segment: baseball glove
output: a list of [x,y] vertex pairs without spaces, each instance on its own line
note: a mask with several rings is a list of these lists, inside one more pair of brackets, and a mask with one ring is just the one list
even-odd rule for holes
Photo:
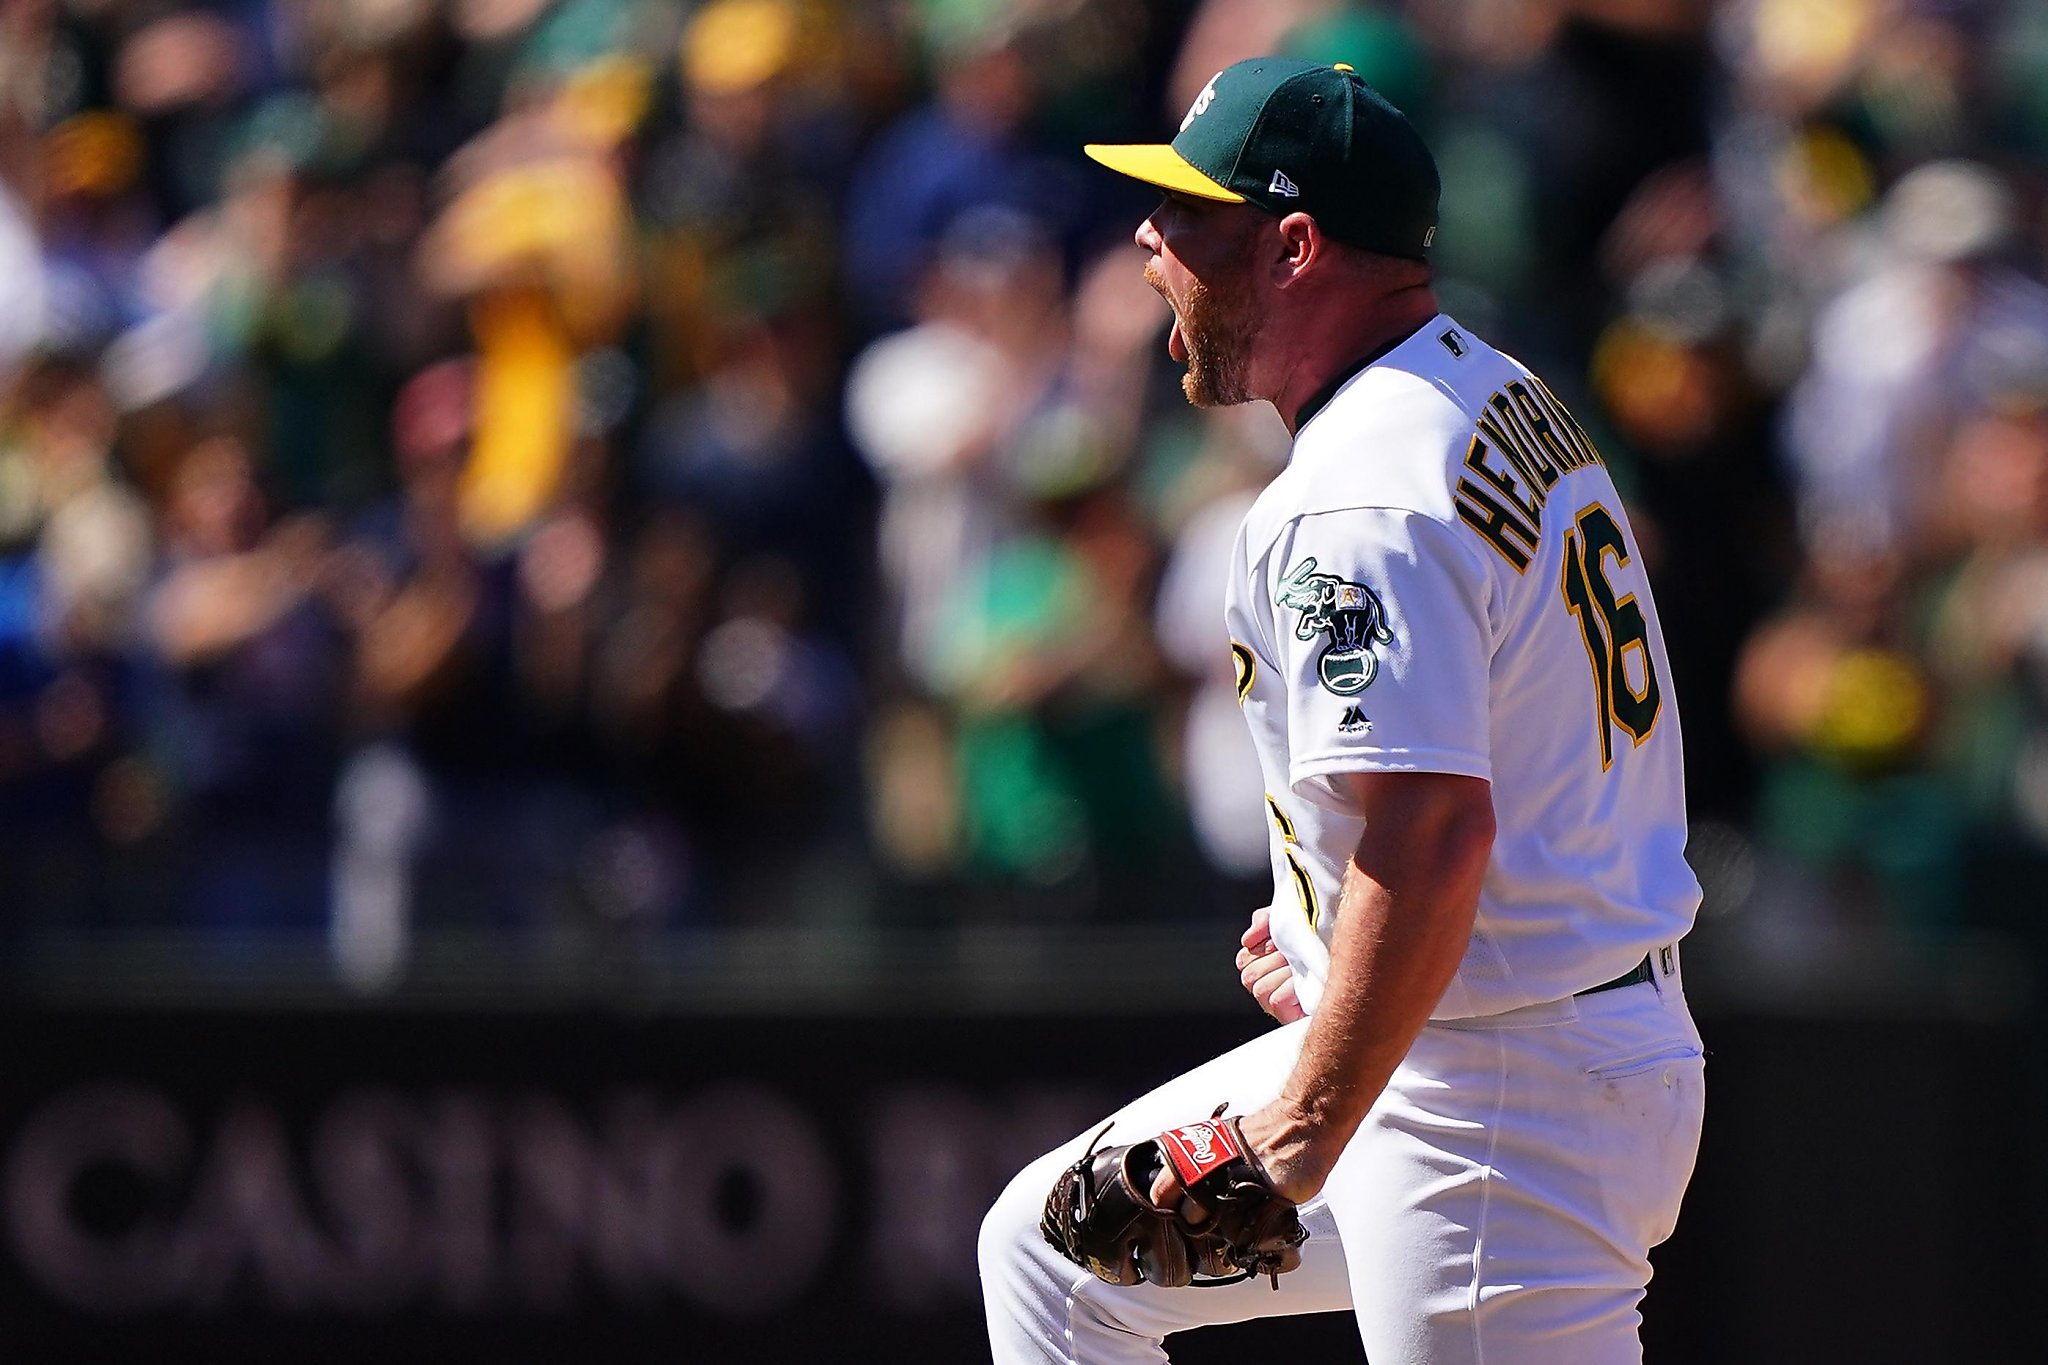
[[[1096,1150],[1109,1125],[1099,1131],[1079,1160],[1061,1173],[1048,1197],[1040,1229],[1047,1240],[1060,1253],[1108,1283],[1127,1286],[1144,1282],[1170,1287],[1233,1284],[1263,1273],[1272,1279],[1299,1266],[1306,1234],[1293,1203],[1277,1193],[1245,1143],[1237,1119],[1223,1119],[1221,1106],[1209,1120],[1178,1127],[1139,1143]],[[1166,1161],[1170,1161],[1190,1197],[1208,1216],[1192,1222],[1179,1209],[1161,1210],[1149,1199],[1153,1181]]]

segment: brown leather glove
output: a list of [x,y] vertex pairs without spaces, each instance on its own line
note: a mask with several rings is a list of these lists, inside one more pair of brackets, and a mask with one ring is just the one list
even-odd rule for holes
[[[1214,1116],[1130,1145],[1096,1150],[1107,1124],[1078,1161],[1061,1173],[1047,1199],[1041,1229],[1050,1245],[1107,1283],[1129,1286],[1143,1282],[1172,1287],[1229,1284],[1263,1273],[1272,1279],[1299,1266],[1306,1234],[1293,1203],[1276,1193],[1244,1141],[1236,1119],[1223,1119],[1221,1106]],[[1205,1215],[1195,1222],[1179,1208],[1164,1211],[1152,1204],[1149,1192],[1162,1165],[1170,1160],[1190,1199]]]

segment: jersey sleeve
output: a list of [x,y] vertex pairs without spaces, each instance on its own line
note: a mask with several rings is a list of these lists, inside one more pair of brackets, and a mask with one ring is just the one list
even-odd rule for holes
[[1253,589],[1263,591],[1271,643],[1287,687],[1289,782],[1295,794],[1325,807],[1342,808],[1330,777],[1346,771],[1408,771],[1450,773],[1490,779],[1489,710],[1495,587],[1490,571],[1448,527],[1419,513],[1397,509],[1363,508],[1313,513],[1288,523],[1257,570]]

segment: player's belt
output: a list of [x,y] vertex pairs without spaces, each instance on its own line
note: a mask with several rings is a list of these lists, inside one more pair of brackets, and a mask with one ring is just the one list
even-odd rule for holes
[[1575,993],[1576,996],[1587,996],[1612,990],[1649,982],[1654,978],[1651,957],[1647,954],[1644,959],[1628,972],[1611,980]]

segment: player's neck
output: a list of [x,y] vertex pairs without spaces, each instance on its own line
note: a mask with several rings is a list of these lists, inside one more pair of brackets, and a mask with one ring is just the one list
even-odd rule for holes
[[1425,284],[1395,291],[1356,311],[1330,310],[1319,328],[1289,329],[1302,339],[1294,345],[1295,357],[1286,367],[1270,400],[1292,435],[1319,410],[1346,379],[1394,348],[1437,314],[1438,308],[1432,289]]

